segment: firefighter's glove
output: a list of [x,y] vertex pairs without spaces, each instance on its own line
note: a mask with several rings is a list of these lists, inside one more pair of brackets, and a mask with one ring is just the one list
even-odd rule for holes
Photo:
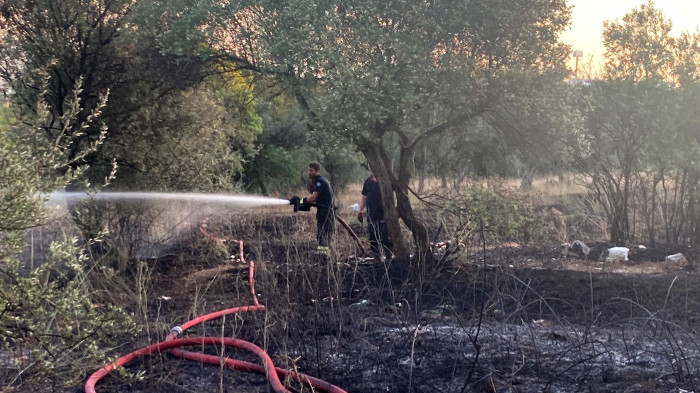
[[363,214],[362,212],[358,212],[357,217],[357,218],[360,223],[363,223]]
[[298,210],[303,211],[310,211],[311,207],[313,204],[307,201],[307,198],[301,198],[299,201]]

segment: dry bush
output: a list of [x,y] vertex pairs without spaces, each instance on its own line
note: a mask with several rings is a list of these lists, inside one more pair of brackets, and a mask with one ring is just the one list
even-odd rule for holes
[[608,224],[605,213],[599,203],[589,193],[571,195],[565,198],[563,202],[564,210],[569,231],[567,240],[580,239],[584,241],[595,241],[609,239]]

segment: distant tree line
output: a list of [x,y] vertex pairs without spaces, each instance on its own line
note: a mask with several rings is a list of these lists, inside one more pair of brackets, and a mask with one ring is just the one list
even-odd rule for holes
[[588,85],[575,88],[579,103],[577,109],[583,120],[579,127],[579,141],[570,153],[573,168],[588,176],[587,185],[605,211],[612,243],[623,245],[635,241],[644,241],[653,245],[659,241],[672,244],[697,244],[700,240],[700,175],[697,156],[700,151],[700,108],[698,79],[700,75],[700,31],[683,33],[679,38],[670,36],[672,23],[650,1],[628,13],[621,20],[605,22],[604,38],[606,64],[602,77]]

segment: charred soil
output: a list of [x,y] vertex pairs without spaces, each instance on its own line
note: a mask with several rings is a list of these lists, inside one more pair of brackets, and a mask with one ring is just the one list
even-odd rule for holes
[[[223,225],[209,229],[220,239],[239,239],[245,242],[246,259],[256,260],[256,290],[265,312],[232,315],[191,329],[187,334],[242,338],[266,349],[278,367],[293,369],[323,379],[349,392],[664,392],[697,391],[700,362],[700,277],[693,271],[664,272],[653,259],[610,266],[597,261],[563,260],[553,268],[543,268],[558,254],[556,244],[549,250],[531,250],[515,245],[478,246],[450,255],[438,254],[422,267],[410,261],[371,262],[360,259],[345,233],[336,233],[339,244],[330,258],[316,256],[311,217],[268,216],[246,220],[245,226]],[[237,254],[236,244],[223,241],[217,253],[205,255],[195,247],[149,261],[152,270],[147,311],[149,317],[139,341],[121,349],[125,352],[163,339],[169,329],[201,314],[250,303],[246,269],[227,259],[227,254]],[[126,368],[128,372],[108,376],[97,385],[98,392],[268,392],[264,377],[181,360],[164,353],[136,360]],[[250,354],[218,348],[202,348],[212,354],[254,361]],[[291,381],[290,391],[311,391]]]

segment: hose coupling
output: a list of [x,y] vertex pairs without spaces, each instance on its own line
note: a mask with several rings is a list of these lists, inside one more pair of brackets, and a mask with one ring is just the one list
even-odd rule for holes
[[172,328],[170,332],[175,334],[175,335],[179,337],[183,332],[182,328],[180,326],[176,326]]

